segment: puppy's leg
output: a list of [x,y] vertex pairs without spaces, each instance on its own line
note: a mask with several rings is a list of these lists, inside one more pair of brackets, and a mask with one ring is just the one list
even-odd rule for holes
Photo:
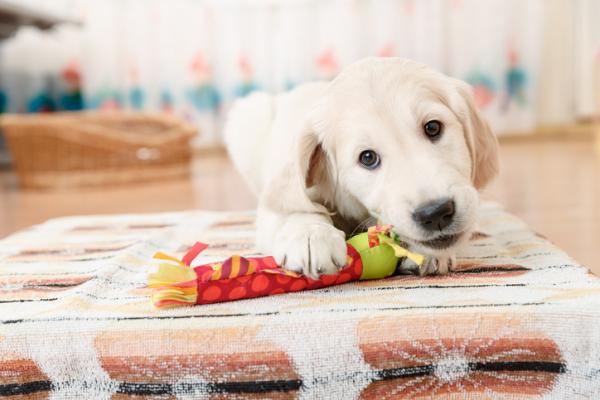
[[280,214],[265,208],[260,208],[258,212],[257,225],[257,243],[259,250],[274,257],[277,263],[290,270],[301,272],[310,277],[315,278],[322,274],[330,274],[336,272],[346,264],[346,246],[344,233],[333,226],[331,220],[328,216],[318,213],[302,213]]

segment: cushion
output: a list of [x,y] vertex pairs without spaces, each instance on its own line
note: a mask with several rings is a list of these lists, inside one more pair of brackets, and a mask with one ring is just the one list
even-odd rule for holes
[[0,240],[0,397],[125,399],[146,396],[154,398],[241,398],[269,399],[298,398],[368,399],[445,397],[450,398],[600,398],[600,280],[562,251],[495,204],[485,203],[480,208],[479,227],[459,256],[455,271],[445,276],[398,276],[382,280],[356,282],[329,288],[219,304],[167,309],[153,308],[146,285],[148,273],[157,267],[152,255],[159,250],[179,256],[197,240],[211,244],[196,263],[218,260],[234,254],[253,255],[254,213],[194,211],[143,215],[72,217],[53,220]]

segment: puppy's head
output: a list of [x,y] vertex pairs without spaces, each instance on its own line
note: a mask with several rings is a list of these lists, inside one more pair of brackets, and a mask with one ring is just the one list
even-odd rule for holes
[[464,83],[436,72],[423,65],[402,59],[367,59],[349,66],[333,81],[308,118],[305,130],[301,136],[298,156],[306,187],[321,191],[333,190],[324,198],[333,198],[339,211],[348,215],[366,211],[386,223],[393,224],[399,236],[420,251],[439,256],[450,253],[455,246],[466,239],[475,221],[478,198],[477,189],[481,188],[496,174],[498,166],[496,139],[474,104],[470,88]]

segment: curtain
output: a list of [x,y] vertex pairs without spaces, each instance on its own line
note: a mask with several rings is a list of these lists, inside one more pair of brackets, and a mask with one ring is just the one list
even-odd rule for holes
[[161,110],[174,113],[197,124],[205,141],[218,141],[224,117],[233,100],[258,89],[279,92],[310,80],[333,78],[340,69],[355,60],[368,56],[400,56],[414,59],[468,82],[474,87],[477,103],[486,114],[497,132],[526,132],[541,124],[572,121],[597,115],[600,35],[594,16],[600,16],[598,3],[593,0],[277,0],[20,0],[39,8],[65,13],[82,21],[82,27],[62,26],[49,33],[24,28],[0,47],[0,111],[29,112],[84,108],[103,109]]

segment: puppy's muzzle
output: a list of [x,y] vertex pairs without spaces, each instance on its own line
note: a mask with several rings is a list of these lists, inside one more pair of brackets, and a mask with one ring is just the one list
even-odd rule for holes
[[413,212],[412,217],[415,222],[423,229],[427,231],[441,231],[447,227],[453,222],[455,213],[455,204],[453,199],[447,198],[442,198],[430,201],[421,205]]

